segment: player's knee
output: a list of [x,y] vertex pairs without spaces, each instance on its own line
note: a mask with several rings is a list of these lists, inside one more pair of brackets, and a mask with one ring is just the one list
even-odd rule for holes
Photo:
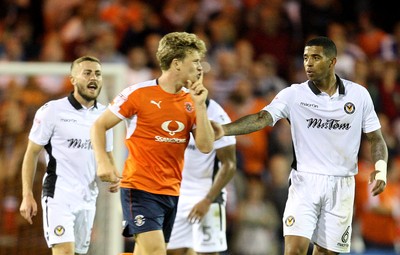
[[320,246],[316,244],[314,244],[314,246],[313,255],[336,255],[340,254],[332,251],[327,250],[327,249]]
[[183,255],[187,254],[187,249],[185,248],[182,248],[178,249],[171,249],[167,250],[167,255]]
[[72,243],[59,243],[61,244],[57,244],[53,245],[52,250],[52,255],[74,255],[74,244]]
[[138,247],[137,251],[135,246],[135,250],[134,254],[167,254],[166,248],[162,244],[160,245],[157,243],[150,244],[148,243],[145,245],[140,245],[139,243],[137,249]]
[[152,246],[154,247],[147,247],[147,249],[142,249],[145,250],[147,251],[143,254],[166,254],[166,249],[162,247],[156,247]]
[[287,255],[306,255],[308,250],[307,248],[296,246],[287,246],[286,245],[284,254]]
[[285,249],[284,254],[287,255],[306,255],[308,251],[310,242],[309,239],[303,237],[295,236],[285,236]]

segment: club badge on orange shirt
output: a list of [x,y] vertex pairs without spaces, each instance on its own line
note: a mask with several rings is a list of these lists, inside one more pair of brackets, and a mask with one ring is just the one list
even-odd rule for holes
[[194,108],[192,103],[190,102],[186,102],[184,103],[186,111],[190,113],[194,111]]

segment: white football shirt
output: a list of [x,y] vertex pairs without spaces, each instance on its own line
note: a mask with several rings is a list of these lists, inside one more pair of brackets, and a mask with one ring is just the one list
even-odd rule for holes
[[362,132],[366,133],[374,131],[380,128],[380,123],[374,108],[372,100],[367,90],[359,84],[337,77],[339,85],[335,94],[331,96],[321,91],[310,81],[293,85],[280,91],[271,103],[262,109],[271,113],[275,125],[279,119],[286,118],[290,121],[292,138],[294,149],[294,161],[291,168],[301,171],[320,174],[338,176],[351,176],[357,174],[357,155],[359,150]]
[[[35,143],[44,146],[46,153],[47,168],[43,180],[43,196],[49,196],[54,198],[58,196],[75,201],[91,201],[95,200],[98,194],[98,189],[95,181],[96,175],[96,164],[92,146],[90,139],[90,129],[93,123],[106,108],[105,106],[97,102],[89,109],[84,107],[70,94],[69,96],[61,99],[51,101],[42,106],[36,113],[32,127],[28,138]],[[111,152],[112,148],[113,137],[112,130],[108,130],[106,137],[107,143],[106,150]]]
[[[219,168],[216,154],[216,150],[236,143],[236,140],[234,136],[225,136],[215,141],[213,150],[207,154],[201,153],[196,147],[192,134],[184,156],[185,160],[180,192],[180,203],[182,197],[204,197],[207,193],[212,185],[213,179]],[[231,120],[227,114],[220,105],[213,100],[210,100],[208,105],[207,112],[209,119],[222,124],[229,123]]]

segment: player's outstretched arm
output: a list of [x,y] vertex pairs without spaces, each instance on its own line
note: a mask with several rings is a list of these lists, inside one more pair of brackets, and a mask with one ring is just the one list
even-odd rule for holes
[[240,135],[248,134],[263,129],[264,127],[272,125],[273,121],[271,114],[267,111],[262,110],[258,113],[247,115],[233,122],[221,126],[224,131],[223,133],[225,136]]

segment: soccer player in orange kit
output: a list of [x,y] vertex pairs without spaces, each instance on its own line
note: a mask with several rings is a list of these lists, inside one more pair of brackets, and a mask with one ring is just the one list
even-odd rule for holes
[[206,44],[194,34],[183,32],[174,32],[166,35],[160,40],[157,55],[162,73],[159,78],[132,85],[121,92],[113,101],[105,112],[99,118],[92,127],[91,137],[98,165],[98,175],[103,182],[115,182],[118,178],[118,172],[105,155],[105,135],[106,131],[122,121],[126,120],[126,144],[129,154],[124,167],[121,183],[121,199],[125,227],[122,234],[127,237],[135,236],[135,248],[134,253],[138,255],[149,254],[166,254],[166,245],[169,240],[176,213],[184,159],[184,152],[190,139],[190,131],[194,135],[197,148],[204,153],[212,151],[214,140],[214,132],[207,115],[206,99],[208,94],[207,89],[202,84],[203,72],[201,61],[206,52]]

